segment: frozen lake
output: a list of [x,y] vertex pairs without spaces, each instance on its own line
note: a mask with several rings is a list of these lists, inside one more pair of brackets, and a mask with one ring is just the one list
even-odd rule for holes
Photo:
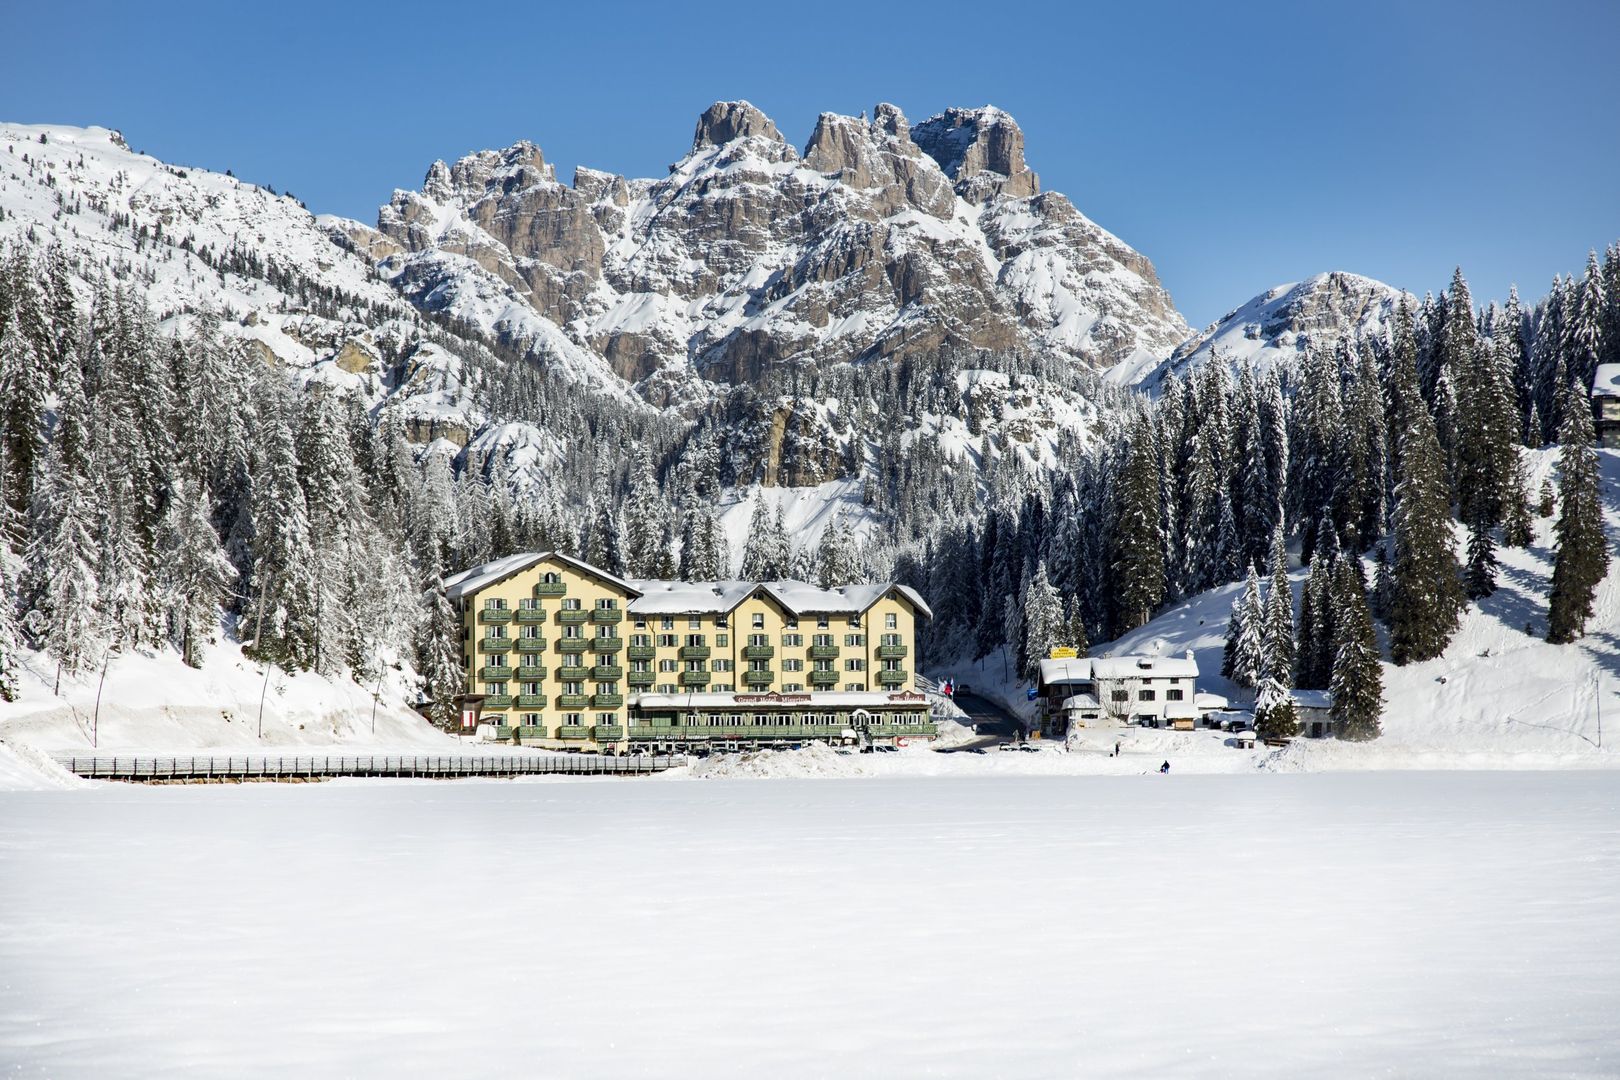
[[212,1075],[849,1076],[1616,1076],[1620,1058],[1620,774],[1592,773],[1422,773],[794,781],[363,782],[0,794],[0,1069],[53,1077]]

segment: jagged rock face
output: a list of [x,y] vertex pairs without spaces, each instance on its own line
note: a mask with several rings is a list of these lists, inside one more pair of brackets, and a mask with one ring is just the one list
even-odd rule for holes
[[953,108],[918,125],[913,135],[917,143],[955,183],[957,192],[969,202],[982,203],[998,195],[1019,198],[1034,196],[1040,191],[1038,176],[1025,166],[1023,134],[1011,117],[997,108],[988,107],[972,110]]
[[1354,344],[1384,339],[1402,295],[1416,310],[1416,298],[1384,283],[1355,274],[1335,271],[1266,291],[1182,343],[1164,363],[1145,369],[1127,381],[1154,386],[1170,373],[1181,374],[1216,357],[1234,365],[1246,362],[1262,371],[1276,365],[1288,366],[1310,349],[1333,349],[1346,337]]
[[381,258],[380,268],[407,296],[513,339],[537,341],[580,366],[603,361],[651,402],[672,406],[708,395],[703,383],[749,383],[777,365],[871,360],[951,345],[1000,350],[1024,347],[1054,350],[1092,368],[1165,356],[1187,332],[1148,260],[1089,221],[1061,196],[1039,194],[1038,178],[1024,163],[1023,136],[1010,116],[996,109],[953,110],[912,127],[897,107],[879,104],[871,119],[822,114],[801,158],[766,115],[746,102],[719,102],[699,118],[690,152],[661,179],[637,180],[580,168],[571,187],[559,184],[538,148],[528,142],[431,167],[420,192],[398,192],[379,214],[378,234],[402,250]]

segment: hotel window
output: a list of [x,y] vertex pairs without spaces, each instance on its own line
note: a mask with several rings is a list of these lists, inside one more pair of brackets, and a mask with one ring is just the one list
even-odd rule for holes
[[729,648],[729,634],[716,634],[716,646],[719,648]]
[[646,660],[638,660],[630,662],[630,670],[636,672],[649,672],[652,670],[650,661]]
[[813,646],[821,647],[834,645],[834,637],[830,634],[815,634],[812,639]]
[[644,629],[648,626],[648,621],[644,615],[635,615],[633,622],[635,629]]
[[716,659],[711,662],[711,671],[716,672],[729,672],[733,670],[733,662],[729,659]]
[[674,629],[674,618],[667,616],[661,618],[660,623],[660,628],[664,630],[670,630]]
[[816,671],[834,671],[833,661],[829,660],[815,660],[813,670]]
[[850,682],[843,685],[846,692],[864,692],[866,688],[864,683],[854,682]]
[[677,646],[679,642],[678,636],[674,634],[659,634],[657,637],[657,645],[660,647],[672,648]]
[[521,637],[528,639],[534,639],[541,636],[540,627],[531,624],[522,627]]
[[582,610],[582,603],[580,599],[576,598],[564,598],[561,603],[562,610]]
[[702,628],[702,621],[700,617],[692,617],[688,619],[687,628],[690,630],[698,630]]
[[882,666],[882,670],[889,671],[894,671],[901,670],[901,662],[898,660],[891,659],[881,661]]
[[486,598],[484,602],[484,608],[487,610],[505,610],[508,602],[504,599],[492,598]]
[[651,644],[651,638],[649,634],[635,634],[631,635],[629,644],[633,647],[644,647]]
[[725,693],[735,692],[735,688],[734,684],[728,683],[716,683],[713,688],[714,692]]
[[803,635],[798,633],[785,633],[782,637],[782,643],[784,648],[802,647],[803,643]]
[[562,694],[575,696],[584,694],[584,684],[581,682],[574,681],[562,683]]
[[727,628],[729,625],[729,618],[725,615],[721,615],[716,618],[715,623],[718,628]]
[[866,643],[865,634],[846,634],[844,642],[845,647],[864,647]]
[[798,692],[802,692],[804,688],[802,684],[798,683],[784,683],[782,688],[784,692],[789,693]]
[[523,598],[518,601],[519,610],[539,610],[541,606],[539,600],[532,598]]
[[595,693],[599,695],[612,695],[618,693],[618,687],[616,683],[612,682],[600,682],[596,684]]
[[580,712],[564,713],[562,718],[564,726],[582,726],[583,716]]
[[674,694],[678,692],[678,688],[676,684],[658,684],[656,688],[656,692],[662,694]]
[[784,622],[785,628],[791,630],[798,630],[799,622],[796,616],[787,616]]
[[1149,689],[1143,689],[1139,691],[1138,701],[1156,701],[1156,691]]
[[881,644],[887,646],[893,646],[902,644],[899,634],[884,634],[881,638]]
[[754,612],[751,617],[751,626],[755,629],[763,629],[765,625],[764,612]]
[[616,721],[614,714],[604,714],[600,713],[596,715],[596,723],[601,726],[616,726]]
[[688,660],[686,664],[685,670],[689,672],[703,672],[706,668],[703,660]]
[[618,606],[617,598],[598,598],[595,603],[596,610],[616,610]]
[[[753,660],[748,662],[749,665],[748,670],[757,672],[770,671],[769,661],[763,660]],[[728,665],[731,662],[727,661]]]
[[563,637],[570,639],[580,639],[584,637],[583,626],[579,624],[567,624],[563,626]]
[[487,695],[496,696],[506,696],[507,692],[507,682],[487,682],[485,685],[485,691]]
[[615,638],[618,636],[616,627],[612,625],[602,625],[597,627],[595,636],[600,639],[609,638]]
[[845,660],[845,670],[848,672],[857,672],[865,670],[865,662],[864,658],[851,658]]
[[525,726],[539,726],[541,723],[541,717],[539,713],[522,713],[522,724]]
[[853,614],[849,617],[849,624],[853,627],[859,628],[861,625],[861,617],[859,613]]
[[525,695],[540,695],[543,691],[542,684],[538,682],[525,682],[521,684],[522,688],[521,693]]
[[829,616],[826,614],[820,614],[817,619],[817,628],[825,629],[830,626]]
[[543,666],[542,663],[543,658],[541,654],[533,653],[520,654],[520,667],[525,668],[538,668]]
[[768,635],[760,633],[761,634],[751,634],[748,639],[748,646],[767,646],[771,643]]
[[701,647],[706,645],[706,636],[702,634],[686,634],[684,645],[691,647]]
[[785,672],[799,672],[803,670],[803,660],[799,658],[786,658],[782,660],[782,670]]
[[885,628],[891,630],[897,629],[897,614],[893,613],[885,613]]
[[507,658],[506,654],[490,654],[487,661],[488,666],[497,667],[506,666]]
[[1166,701],[1184,701],[1184,690],[1179,688],[1172,688],[1167,690],[1166,697]]
[[659,660],[658,670],[662,673],[672,673],[679,670],[677,661],[670,659]]
[[548,584],[558,584],[562,582],[561,576],[557,572],[548,571],[543,574],[541,578],[542,582]]

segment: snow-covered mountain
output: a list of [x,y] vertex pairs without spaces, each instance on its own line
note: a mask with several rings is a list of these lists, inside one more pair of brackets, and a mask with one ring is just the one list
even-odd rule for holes
[[[1261,294],[1183,342],[1163,362],[1135,367],[1123,364],[1110,373],[1110,378],[1123,384],[1156,385],[1168,374],[1182,374],[1218,355],[1234,366],[1246,360],[1260,372],[1275,366],[1287,366],[1311,348],[1332,349],[1345,335],[1355,342],[1383,338],[1403,292],[1393,287],[1360,275],[1337,271],[1319,274],[1301,282],[1280,285]],[[1417,298],[1406,294],[1415,312]]]
[[481,348],[429,323],[360,257],[335,241],[331,232],[294,198],[225,174],[172,165],[132,150],[117,130],[0,123],[0,240],[14,240],[32,248],[56,247],[79,289],[99,281],[136,287],[159,318],[173,326],[204,310],[218,316],[223,334],[241,340],[271,365],[284,366],[301,382],[341,386],[359,392],[372,408],[389,402],[408,438],[423,444],[439,437],[463,446],[488,419],[469,390],[468,355]]
[[376,230],[338,219],[327,224],[419,306],[447,312],[524,347],[541,346],[589,377],[618,376],[658,405],[701,400],[709,383],[748,384],[780,366],[880,358],[953,346],[999,351],[1039,349],[1092,369],[1161,359],[1188,330],[1147,259],[1085,217],[1060,193],[1041,193],[1037,176],[1024,163],[1022,134],[1010,116],[998,109],[950,110],[912,127],[896,106],[880,104],[870,118],[822,114],[801,156],[764,114],[746,102],[719,102],[700,117],[690,149],[662,179],[630,179],[581,167],[568,186],[529,141],[430,166],[420,191],[398,191],[380,213]]

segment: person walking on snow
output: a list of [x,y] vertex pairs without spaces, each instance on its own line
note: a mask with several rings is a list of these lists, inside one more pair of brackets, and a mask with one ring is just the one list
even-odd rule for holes
[[1159,770],[1161,774],[1167,774],[1170,770],[1170,764],[1167,759],[1166,761],[1164,761]]

